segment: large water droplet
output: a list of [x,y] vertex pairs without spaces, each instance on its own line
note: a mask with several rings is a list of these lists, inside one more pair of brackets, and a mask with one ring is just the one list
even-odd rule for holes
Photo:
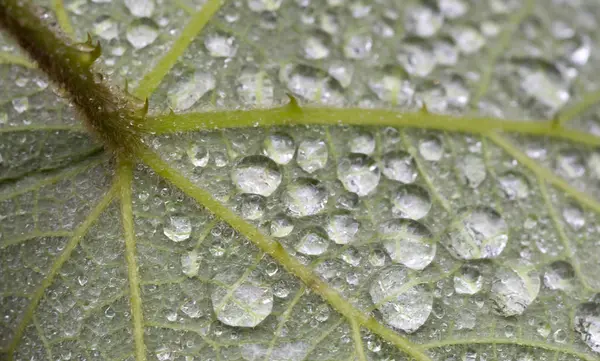
[[438,161],[442,158],[444,150],[442,142],[437,136],[429,136],[419,141],[419,151],[421,155],[425,160],[430,161]]
[[187,151],[187,154],[190,161],[195,167],[199,167],[204,168],[208,163],[210,158],[210,154],[208,150],[203,146],[193,144]]
[[452,35],[456,43],[461,51],[466,54],[472,54],[476,52],[482,48],[485,44],[485,39],[475,28],[468,26],[462,26],[458,27],[452,31]]
[[508,199],[522,199],[526,198],[529,194],[529,182],[526,177],[522,174],[518,172],[512,171],[508,171],[499,177],[500,184],[502,189],[506,195]]
[[304,140],[298,145],[297,160],[298,165],[305,171],[309,173],[312,173],[325,167],[328,159],[328,151],[327,146],[323,140]]
[[337,214],[329,217],[329,220],[327,224],[326,229],[328,235],[331,240],[338,244],[347,244],[352,242],[359,228],[359,222],[351,216],[346,214]]
[[254,155],[243,158],[234,168],[231,175],[233,182],[240,191],[244,193],[256,194],[268,197],[278,188],[282,180],[282,176],[276,163],[269,158],[261,155]]
[[190,237],[192,230],[191,220],[187,217],[181,216],[170,216],[168,224],[164,226],[163,231],[164,235],[170,239],[175,242],[181,242],[186,240]]
[[319,227],[315,227],[305,230],[299,241],[295,246],[295,249],[302,254],[315,256],[320,255],[326,252],[329,246],[329,241],[326,234],[324,230]]
[[575,278],[575,272],[573,268],[570,263],[563,261],[557,261],[550,264],[548,269],[545,273],[543,278],[545,286],[551,289],[556,290],[567,290],[573,286],[573,282]]
[[493,209],[485,206],[474,206],[460,209],[449,227],[447,236],[443,238],[446,247],[456,258],[469,260],[472,259],[481,259],[498,257],[505,247],[508,240],[508,227],[502,216]]
[[257,220],[261,219],[264,215],[265,211],[265,204],[266,202],[264,197],[259,195],[253,194],[243,194],[241,198],[240,207],[240,212],[243,218],[251,220]]
[[243,273],[229,270],[224,272],[217,273],[213,279],[216,284],[211,293],[211,298],[214,311],[218,319],[226,325],[238,327],[255,327],[269,316],[272,310],[273,304],[273,294],[270,286],[264,283],[251,275],[244,280],[239,280]]
[[152,20],[144,18],[145,19],[140,19],[133,22],[127,27],[126,37],[129,42],[133,47],[137,49],[141,49],[151,44],[155,41],[158,36],[158,26]]
[[299,178],[287,186],[282,196],[282,201],[291,216],[296,217],[302,217],[316,214],[322,211],[327,203],[328,195],[326,188],[317,180],[306,178]]
[[379,183],[380,177],[380,172],[379,168],[374,160],[366,155],[362,154],[350,154],[349,156],[340,160],[337,169],[338,178],[347,190],[361,196],[367,195],[375,189]]
[[463,266],[455,275],[453,280],[455,292],[459,294],[465,294],[472,295],[480,291],[482,287],[483,282],[483,278],[480,272],[475,267],[467,266]]
[[178,81],[174,87],[169,90],[167,96],[170,106],[176,111],[182,111],[190,108],[201,98],[207,93],[215,88],[216,80],[212,74],[198,71]]
[[270,232],[271,236],[278,238],[285,237],[291,233],[294,229],[294,225],[292,221],[286,216],[282,214],[276,216],[271,220],[270,225]]
[[408,219],[393,219],[380,225],[379,232],[381,238],[385,249],[392,261],[403,264],[412,269],[421,270],[428,266],[435,257],[436,249],[436,242],[431,232],[427,227],[416,221]]
[[155,5],[153,0],[124,0],[125,5],[133,16],[142,18],[143,17],[150,17],[154,11]]
[[306,59],[313,60],[323,59],[329,56],[330,52],[329,48],[327,45],[328,41],[327,40],[326,34],[320,34],[311,35],[305,38],[303,45],[303,55]]
[[366,132],[361,132],[352,138],[350,140],[349,144],[350,152],[363,154],[370,155],[374,152],[376,143],[373,134]]
[[208,51],[211,56],[216,57],[222,58],[226,58],[234,56],[237,50],[237,46],[235,44],[235,38],[221,33],[215,33],[205,36],[204,44]]
[[524,74],[521,74],[522,77],[521,88],[527,95],[536,100],[553,113],[560,109],[568,102],[570,95],[567,84],[562,80],[560,75],[553,71],[546,71],[539,69],[541,70],[528,71],[524,71]]
[[486,169],[485,164],[482,158],[478,156],[471,154],[467,154],[462,161],[460,167],[468,185],[473,188],[477,188],[486,178]]
[[582,341],[586,343],[594,352],[600,353],[600,303],[596,301],[584,303],[577,308],[574,320],[575,330],[580,334]]
[[371,286],[369,291],[372,301],[380,312],[385,323],[409,333],[414,332],[426,322],[431,312],[433,303],[433,295],[426,286],[420,285],[406,287],[409,279],[406,269],[399,267],[392,267],[386,269],[379,273]]
[[394,151],[385,154],[382,159],[383,167],[383,173],[387,178],[407,184],[412,183],[416,180],[417,176],[416,164],[412,156],[406,152],[400,151]]
[[494,302],[497,310],[506,317],[518,315],[522,314],[529,305],[534,301],[538,294],[541,285],[539,274],[533,271],[528,273],[524,271],[518,271],[503,267],[496,272],[492,285],[491,292],[491,298]]
[[432,8],[427,6],[420,6],[409,9],[406,13],[405,20],[405,27],[407,32],[424,38],[433,36],[442,27],[443,21],[443,15]]
[[433,53],[431,48],[425,42],[419,41],[414,41],[403,44],[397,56],[399,63],[403,65],[407,73],[420,77],[424,77],[430,74],[436,66],[436,58]]
[[263,153],[277,163],[283,165],[289,163],[293,159],[295,151],[295,145],[294,141],[292,137],[285,133],[274,133],[268,136],[267,136],[263,143]]
[[416,185],[405,185],[396,189],[391,195],[391,199],[393,207],[392,210],[394,214],[404,218],[408,218],[416,220],[420,219],[426,216],[431,208],[431,200],[428,191],[421,187]]

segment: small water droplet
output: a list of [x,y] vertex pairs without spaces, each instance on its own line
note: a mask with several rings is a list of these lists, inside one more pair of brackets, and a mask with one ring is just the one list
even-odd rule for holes
[[183,304],[180,308],[180,309],[184,314],[193,319],[200,318],[203,314],[202,310],[199,304],[194,299]]
[[445,17],[451,19],[455,19],[460,17],[466,14],[469,9],[469,4],[462,0],[439,0],[439,4],[440,10]]
[[394,151],[385,154],[382,159],[383,167],[383,173],[387,178],[407,184],[413,183],[417,177],[417,173],[415,161],[411,155],[402,151]]
[[403,218],[408,218],[418,220],[426,216],[431,208],[431,200],[428,191],[422,187],[415,185],[404,185],[392,192],[391,201],[393,206],[392,211],[394,214]]
[[181,262],[182,272],[188,277],[193,277],[197,275],[199,270],[200,262],[200,256],[196,250],[193,250],[187,253],[186,253],[181,256]]
[[412,269],[421,270],[428,266],[434,259],[436,251],[436,242],[431,232],[427,227],[416,221],[408,219],[394,219],[380,224],[379,233],[385,249],[392,261],[402,264]]
[[243,193],[256,194],[267,197],[277,190],[282,181],[282,176],[276,163],[269,158],[261,155],[254,155],[252,156],[244,157],[234,168],[231,174],[232,180],[236,187]]
[[305,171],[309,173],[312,173],[325,167],[328,159],[328,150],[324,140],[304,140],[298,145],[297,160],[298,165]]
[[442,26],[444,20],[443,15],[438,12],[429,6],[418,6],[407,10],[405,18],[405,28],[407,32],[423,38],[431,37],[439,31]]
[[187,154],[190,161],[195,167],[199,167],[204,168],[208,163],[210,158],[210,154],[208,150],[203,146],[193,145],[187,150]]
[[184,77],[176,83],[176,85],[168,91],[167,97],[170,105],[175,111],[181,111],[189,109],[194,105],[207,93],[214,89],[216,84],[216,81],[213,75],[205,72],[198,71],[196,72]]
[[380,177],[380,172],[379,168],[374,160],[366,155],[362,154],[350,154],[349,156],[340,160],[337,169],[338,178],[347,190],[361,196],[365,196],[372,192],[376,188],[379,183]]
[[320,228],[314,227],[305,231],[297,244],[296,243],[295,249],[299,252],[306,255],[320,255],[326,252],[329,246],[329,241],[325,232]]
[[405,268],[395,267],[391,267],[386,269],[379,273],[371,286],[369,291],[372,301],[380,312],[385,323],[409,333],[414,332],[426,322],[432,310],[433,300],[433,296],[430,290],[426,286],[422,285],[407,287],[406,286],[409,281],[409,277]]
[[525,176],[521,172],[509,171],[499,177],[499,181],[502,189],[508,199],[524,199],[528,197],[529,193],[529,182]]
[[263,143],[263,153],[277,163],[283,165],[289,163],[293,159],[295,151],[295,145],[294,141],[292,137],[285,133],[274,133],[268,136],[267,136]]
[[354,267],[356,267],[360,265],[361,259],[362,258],[359,252],[356,248],[352,247],[348,247],[341,255],[341,259],[348,264]]
[[22,98],[17,98],[12,100],[11,102],[13,107],[16,112],[20,114],[28,110],[29,108],[29,99],[26,97],[20,97]]
[[564,219],[571,228],[575,230],[580,230],[585,224],[585,216],[583,210],[578,204],[570,203],[565,206],[562,211],[562,215]]
[[372,266],[377,267],[381,267],[385,265],[386,261],[386,256],[385,252],[379,249],[374,249],[376,250],[371,251],[369,255],[369,262]]
[[568,262],[562,261],[556,261],[549,265],[549,269],[545,273],[543,278],[545,286],[551,289],[556,290],[567,290],[573,286],[573,282],[575,278],[575,272],[572,266]]
[[276,297],[284,299],[288,297],[290,291],[289,287],[285,281],[281,280],[280,279],[273,287],[273,292]]
[[273,12],[278,10],[282,4],[283,0],[248,0],[247,3],[249,8],[254,12],[260,12],[258,13],[267,12]]
[[276,216],[271,220],[270,225],[270,232],[271,236],[278,238],[284,237],[290,234],[294,230],[294,225],[292,221],[286,216],[281,214]]
[[508,317],[522,314],[529,305],[534,301],[538,294],[540,287],[540,278],[538,273],[533,271],[527,273],[524,271],[518,272],[509,268],[503,267],[497,271],[492,282],[491,294],[491,298],[495,304],[497,310],[504,316]]
[[237,92],[244,104],[249,105],[254,105],[267,107],[273,104],[274,96],[274,89],[272,80],[267,75],[264,71],[258,71],[248,68],[243,70],[237,80],[239,84],[237,88]]
[[580,152],[574,149],[565,149],[561,150],[557,156],[555,166],[558,172],[564,177],[573,179],[580,177],[584,175],[586,170],[585,167],[585,162]]
[[486,178],[486,168],[483,159],[479,156],[472,154],[467,154],[462,160],[460,167],[468,185],[473,188],[477,188]]
[[485,44],[485,38],[474,28],[470,26],[461,26],[456,28],[452,32],[452,36],[459,49],[466,54],[472,54],[480,50]]
[[141,18],[144,17],[150,17],[154,11],[155,5],[153,0],[124,0],[125,5],[133,16]]
[[251,220],[258,220],[263,217],[265,212],[266,202],[264,197],[259,195],[253,194],[245,194],[241,196],[240,209],[240,213],[243,218]]
[[114,22],[112,18],[106,15],[102,15],[95,20],[93,29],[94,33],[103,39],[108,40],[114,39],[118,37],[118,30],[119,32],[118,23]]
[[493,209],[485,206],[463,207],[457,213],[449,228],[447,236],[443,238],[446,247],[456,258],[468,260],[473,259],[477,259],[494,258],[498,257],[505,247],[508,241],[508,227],[502,216]]
[[331,311],[328,305],[326,304],[322,304],[317,307],[317,308],[315,312],[315,319],[319,322],[324,322],[328,320],[330,315]]
[[380,100],[396,105],[407,105],[412,102],[415,91],[413,86],[408,80],[403,77],[396,76],[391,74],[385,74],[378,76],[370,77],[368,81],[369,87],[373,93],[375,93]]
[[269,262],[266,267],[265,270],[266,274],[270,277],[274,276],[278,272],[279,268],[276,262]]
[[141,49],[153,43],[157,39],[158,35],[158,27],[155,22],[149,19],[145,18],[143,19],[139,19],[131,23],[127,28],[126,37],[129,42],[133,47],[137,49]]
[[233,36],[229,36],[223,33],[213,33],[206,36],[204,40],[204,44],[210,55],[214,57],[222,58],[226,58],[233,57],[237,51],[237,47],[235,43],[235,39]]
[[372,39],[369,35],[363,34],[357,34],[350,36],[345,45],[343,50],[346,57],[350,59],[364,59],[370,54],[372,46]]
[[330,64],[328,68],[328,74],[333,78],[338,81],[338,82],[342,88],[347,88],[351,84],[354,73],[354,68],[351,64],[347,64],[343,62],[335,61]]
[[425,77],[433,71],[436,65],[436,58],[433,53],[431,47],[423,41],[410,41],[403,44],[397,56],[398,63],[402,64],[407,73],[419,77]]
[[351,153],[358,153],[363,154],[370,155],[374,152],[375,148],[375,139],[372,133],[368,132],[361,132],[350,139],[349,145]]
[[455,275],[453,280],[454,282],[454,288],[456,293],[461,294],[474,295],[482,289],[483,282],[483,278],[480,272],[475,267],[467,266],[462,267]]
[[324,209],[328,199],[328,194],[326,188],[318,180],[306,178],[299,178],[288,185],[282,195],[282,201],[290,215],[294,217],[303,217],[318,214]]
[[330,53],[329,47],[327,45],[328,42],[326,34],[320,33],[314,35],[310,35],[305,38],[303,44],[303,54],[304,58],[311,60],[315,60],[327,58]]
[[567,339],[567,332],[562,329],[558,329],[558,330],[554,332],[553,337],[554,341],[558,343],[565,343]]
[[190,237],[192,230],[192,226],[189,218],[182,216],[170,216],[168,224],[164,226],[163,231],[164,235],[170,239],[175,242],[181,242],[186,240]]
[[458,314],[456,318],[456,328],[459,330],[469,330],[474,328],[476,324],[476,319],[477,321],[476,315],[473,311],[466,309],[461,309]]
[[444,150],[442,142],[437,136],[429,136],[419,141],[419,151],[421,155],[425,160],[430,161],[438,161],[442,158]]
[[352,242],[359,228],[359,222],[355,220],[352,216],[344,214],[339,214],[330,216],[326,229],[328,235],[331,240],[338,244],[347,244]]

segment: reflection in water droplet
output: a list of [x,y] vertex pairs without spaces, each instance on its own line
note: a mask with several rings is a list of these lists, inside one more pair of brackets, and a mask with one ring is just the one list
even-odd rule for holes
[[170,106],[176,111],[182,111],[190,108],[207,93],[215,88],[216,80],[212,74],[198,71],[179,80],[175,86],[169,89],[167,96]]
[[421,155],[425,160],[430,161],[438,161],[442,158],[444,150],[442,142],[437,136],[428,136],[420,140],[419,145],[419,151]]
[[279,186],[282,180],[282,176],[276,163],[269,158],[261,155],[254,155],[243,158],[234,168],[231,174],[232,181],[241,192],[261,195],[267,197],[271,195]]
[[419,285],[407,287],[405,286],[410,281],[406,269],[398,267],[392,267],[384,270],[378,275],[372,284],[369,291],[372,301],[380,312],[385,323],[409,333],[414,332],[426,322],[431,312],[433,303],[433,295],[425,285]]
[[282,201],[291,216],[296,217],[302,217],[316,214],[321,212],[327,203],[328,195],[326,188],[317,180],[305,178],[299,178],[287,186],[282,196]]
[[504,316],[508,317],[522,314],[525,310],[535,299],[539,293],[540,285],[540,278],[538,273],[533,271],[528,273],[520,272],[504,267],[498,270],[495,275],[492,283],[491,294],[491,298],[495,304],[497,310]]
[[286,216],[281,214],[276,216],[271,220],[270,225],[270,232],[271,236],[278,238],[284,237],[288,235],[294,230],[294,226],[293,222]]
[[379,183],[380,177],[380,173],[379,168],[374,160],[366,155],[362,154],[350,154],[349,156],[340,160],[337,169],[338,178],[347,190],[361,196],[365,196],[372,192],[376,188]]
[[324,140],[304,140],[298,145],[297,160],[298,165],[305,171],[309,173],[312,173],[325,167],[328,159],[328,150]]
[[591,302],[583,303],[577,307],[574,320],[575,330],[580,334],[582,341],[588,345],[594,352],[600,353],[600,304],[596,300]]
[[545,273],[543,278],[545,286],[553,290],[567,290],[573,286],[573,282],[575,278],[575,272],[572,266],[568,262],[562,261],[556,261],[549,265],[549,269]]
[[229,270],[224,272],[217,273],[213,279],[215,286],[212,291],[211,298],[214,312],[219,320],[227,325],[237,327],[255,327],[271,314],[273,303],[273,294],[270,286],[262,282],[251,275],[243,281],[239,280],[243,273]]
[[522,174],[518,172],[512,171],[508,171],[499,177],[499,180],[501,187],[508,199],[523,199],[528,197],[529,193],[529,182],[526,177]]
[[385,154],[382,159],[383,167],[383,173],[387,178],[407,184],[412,183],[416,180],[417,176],[416,164],[412,156],[405,152],[401,151],[394,151]]
[[505,247],[508,241],[508,227],[502,216],[493,209],[485,206],[474,206],[460,209],[449,227],[447,236],[443,238],[446,247],[456,258],[469,260],[476,259],[494,258],[498,257]]
[[407,219],[393,219],[380,225],[379,232],[384,247],[391,259],[395,262],[400,263],[412,269],[421,270],[428,266],[435,257],[436,249],[436,243],[430,230],[419,222]]
[[329,242],[326,233],[320,228],[315,228],[317,227],[306,230],[304,234],[294,248],[299,252],[306,255],[320,255],[326,252],[329,246]]
[[188,217],[178,216],[170,216],[169,219],[169,224],[164,226],[163,231],[164,235],[170,239],[175,242],[181,242],[186,240],[190,237],[192,229],[191,223]]
[[137,49],[141,49],[153,43],[157,39],[158,35],[158,26],[151,19],[143,18],[145,19],[140,19],[133,22],[127,27],[126,37],[128,41],[133,47]]
[[468,185],[473,188],[477,188],[486,178],[486,168],[483,159],[479,156],[472,154],[467,154],[462,160],[460,167]]
[[483,282],[483,278],[477,268],[473,267],[467,265],[462,267],[455,275],[453,280],[454,282],[454,289],[457,294],[463,294],[472,295],[480,291],[482,287]]
[[204,44],[210,55],[214,57],[223,58],[228,58],[234,56],[237,50],[237,46],[235,44],[235,38],[222,33],[214,33],[206,36],[204,40]]
[[556,158],[556,161],[555,165],[557,172],[563,176],[572,179],[580,177],[584,175],[586,170],[585,167],[585,163],[583,157],[580,152],[574,149],[565,149],[560,151]]
[[193,145],[187,150],[187,154],[190,161],[195,167],[199,167],[204,168],[208,163],[210,158],[210,154],[208,150],[203,146]]
[[352,242],[359,228],[359,223],[352,216],[344,214],[338,214],[330,216],[326,229],[328,235],[331,240],[338,244],[347,244]]
[[582,209],[579,205],[572,203],[565,205],[562,211],[563,217],[567,223],[572,229],[577,230],[581,229],[585,224],[585,217]]
[[394,214],[403,218],[408,218],[418,220],[426,216],[431,208],[431,200],[428,191],[422,187],[415,185],[404,185],[392,192],[391,201],[393,206],[392,210]]

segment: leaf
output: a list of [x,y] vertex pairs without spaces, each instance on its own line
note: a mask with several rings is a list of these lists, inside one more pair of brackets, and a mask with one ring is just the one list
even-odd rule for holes
[[[596,18],[600,6],[592,1],[571,4],[524,1],[467,2],[463,0],[350,2],[216,1],[43,1],[44,9],[20,0],[2,0],[0,6],[3,107],[0,111],[0,311],[0,353],[8,360],[98,359],[131,360],[510,360],[597,360],[600,349],[600,283],[598,161]],[[67,35],[54,32],[57,23]]]

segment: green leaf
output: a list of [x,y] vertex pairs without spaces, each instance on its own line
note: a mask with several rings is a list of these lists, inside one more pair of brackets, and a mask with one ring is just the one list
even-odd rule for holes
[[0,126],[0,359],[17,360],[406,360],[599,360],[600,345],[599,156],[596,22],[600,7],[595,1],[564,2],[439,0],[435,1],[369,1],[189,0],[40,1],[0,0],[0,66],[3,95]]

